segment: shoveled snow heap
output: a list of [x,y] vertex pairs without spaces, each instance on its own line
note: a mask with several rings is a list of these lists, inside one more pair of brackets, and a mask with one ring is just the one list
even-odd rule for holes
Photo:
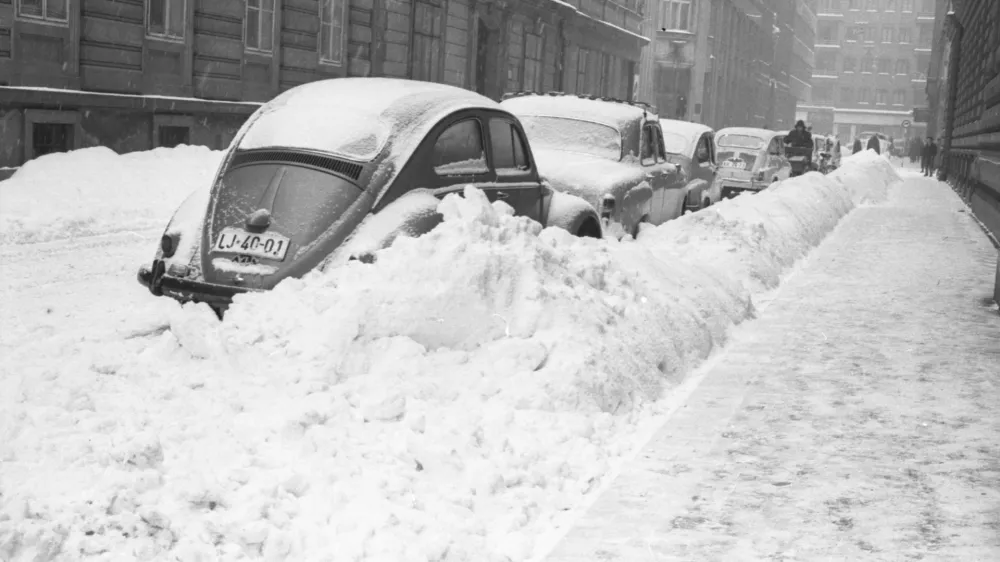
[[150,228],[163,228],[176,207],[196,188],[209,186],[224,153],[201,147],[183,145],[175,148],[165,148],[119,155],[105,147],[86,148],[66,153],[49,154],[27,162],[10,178],[0,182],[0,244],[18,244]]
[[540,556],[608,477],[641,443],[640,436],[661,421],[661,398],[725,340],[730,327],[753,315],[752,297],[777,286],[782,275],[859,202],[881,199],[895,175],[885,160],[861,154],[829,177],[812,174],[640,233],[638,242],[579,239],[516,216],[472,188],[442,201],[443,225],[421,238],[400,238],[371,264],[356,263],[285,282],[269,293],[239,296],[222,324],[204,306],[171,307],[161,320],[170,329],[150,339],[122,339],[73,356],[60,371],[34,368],[27,358],[0,383],[0,558],[20,561],[83,558],[201,560],[524,560]]

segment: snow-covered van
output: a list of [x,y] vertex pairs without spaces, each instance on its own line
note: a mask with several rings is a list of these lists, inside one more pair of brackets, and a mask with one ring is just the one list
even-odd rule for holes
[[679,168],[668,160],[658,115],[646,104],[605,98],[552,92],[547,94],[523,93],[507,95],[500,105],[521,119],[535,153],[541,175],[557,189],[581,197],[598,209],[606,229],[615,234],[637,234],[641,223],[659,224],[682,215],[685,205],[687,178]]
[[141,268],[137,279],[154,294],[209,304],[221,315],[235,294],[270,289],[284,279],[354,259],[370,261],[398,236],[420,236],[442,222],[436,208],[441,198],[472,185],[482,190],[491,201],[505,201],[518,214],[581,236],[602,237],[602,227],[596,210],[581,198],[554,191],[541,181],[525,132],[517,118],[494,101],[465,89],[427,82],[379,78],[341,78],[308,83],[285,92],[255,112],[234,138],[212,185],[195,192],[181,206],[167,226],[152,264]]
[[718,160],[720,164],[718,175],[723,197],[730,197],[744,191],[761,191],[773,183],[790,177],[791,168],[784,152],[784,133],[765,129],[742,127],[732,127],[719,130],[715,136]]

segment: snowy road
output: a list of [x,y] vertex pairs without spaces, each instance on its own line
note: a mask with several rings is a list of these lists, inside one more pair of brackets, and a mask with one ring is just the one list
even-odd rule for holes
[[758,319],[744,327],[696,392],[549,557],[549,562],[604,560],[946,560],[983,561],[1000,559],[1000,319],[989,303],[997,253],[945,183],[913,178],[897,186],[888,205],[856,209],[783,287]]

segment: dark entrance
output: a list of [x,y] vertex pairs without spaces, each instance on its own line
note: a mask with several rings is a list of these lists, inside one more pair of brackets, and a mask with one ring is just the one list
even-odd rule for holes
[[476,92],[482,95],[496,99],[499,95],[494,95],[493,89],[496,73],[497,45],[495,40],[496,36],[489,28],[482,18],[478,19],[477,38],[476,73]]
[[189,128],[184,126],[159,126],[159,147],[173,148],[181,144],[189,144]]
[[35,158],[46,154],[61,152],[67,152],[72,146],[73,125],[61,123],[34,123],[32,129],[32,149]]

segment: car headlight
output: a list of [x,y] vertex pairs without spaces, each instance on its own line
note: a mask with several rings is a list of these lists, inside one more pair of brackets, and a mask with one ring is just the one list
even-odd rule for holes
[[168,258],[172,257],[175,253],[177,249],[180,236],[179,233],[165,233],[161,238],[161,249],[163,257]]

